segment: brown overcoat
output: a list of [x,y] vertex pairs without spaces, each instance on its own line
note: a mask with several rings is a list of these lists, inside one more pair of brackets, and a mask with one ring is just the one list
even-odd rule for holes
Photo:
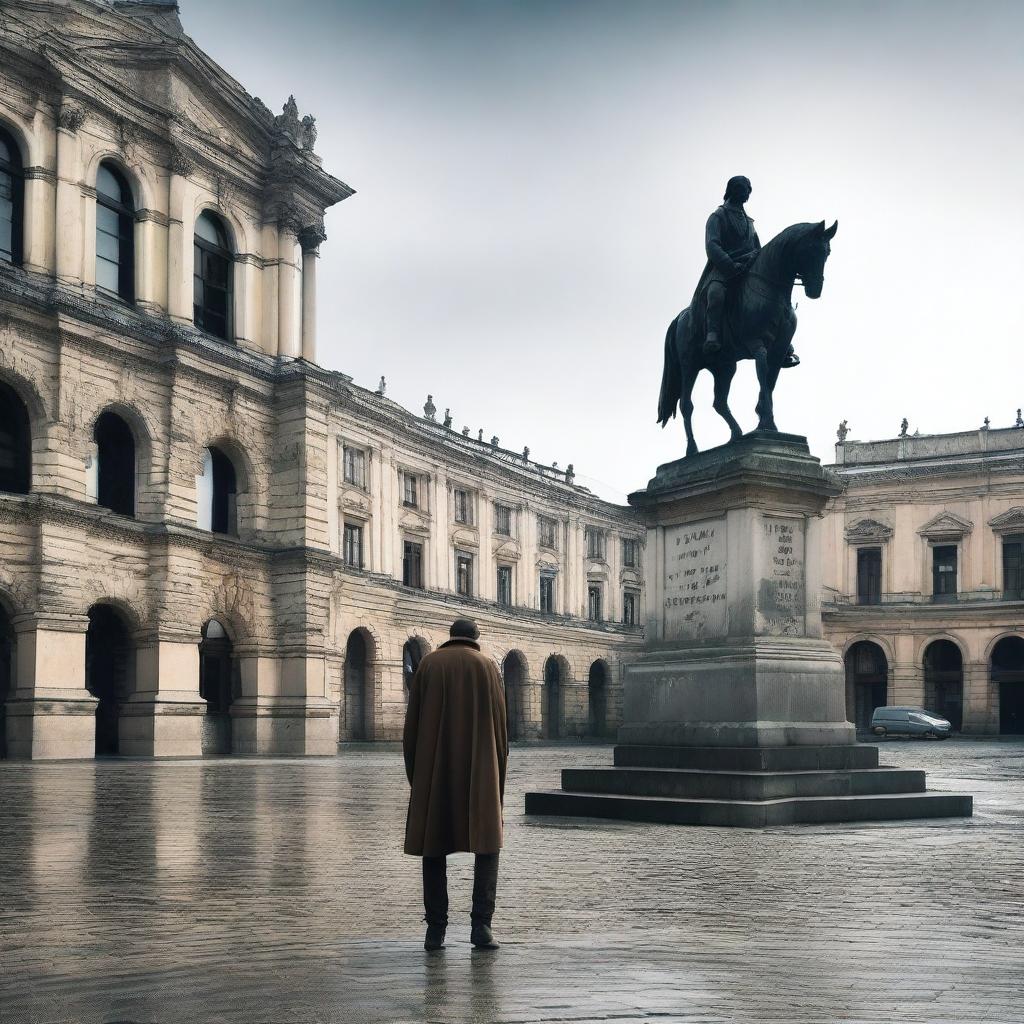
[[407,855],[440,856],[455,852],[494,853],[501,849],[503,832],[502,808],[508,752],[506,713],[503,687],[498,668],[471,639],[453,638],[422,659],[412,680],[403,738],[406,771],[411,787],[404,850]]

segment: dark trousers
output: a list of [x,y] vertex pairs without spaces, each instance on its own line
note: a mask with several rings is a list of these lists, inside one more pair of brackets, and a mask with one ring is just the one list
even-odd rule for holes
[[[471,919],[474,924],[490,925],[495,907],[499,854],[475,854]],[[448,920],[447,861],[446,856],[434,857],[423,856],[422,861],[425,912],[428,924],[447,926]]]

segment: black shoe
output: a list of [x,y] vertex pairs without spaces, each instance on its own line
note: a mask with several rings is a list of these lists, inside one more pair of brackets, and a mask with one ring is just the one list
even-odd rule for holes
[[446,930],[446,925],[428,924],[424,942],[424,949],[427,951],[435,951],[444,947]]
[[499,944],[494,939],[491,929],[488,925],[480,924],[473,924],[471,930],[471,943],[475,948],[485,950],[495,950],[499,948]]

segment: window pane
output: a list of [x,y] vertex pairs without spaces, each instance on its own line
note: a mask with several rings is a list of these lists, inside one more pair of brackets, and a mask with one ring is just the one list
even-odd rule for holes
[[119,264],[103,258],[97,258],[96,269],[96,282],[97,286],[114,293],[118,293],[119,287]]
[[98,171],[96,189],[99,194],[107,197],[120,204],[129,205],[128,198],[125,194],[121,184],[113,172],[102,163]]
[[97,245],[97,256],[118,263],[120,256],[120,240],[116,234],[111,234],[103,230],[98,230],[96,243]]
[[98,203],[96,212],[97,218],[97,230],[101,230],[113,235],[117,235],[119,231],[120,216],[114,211]]

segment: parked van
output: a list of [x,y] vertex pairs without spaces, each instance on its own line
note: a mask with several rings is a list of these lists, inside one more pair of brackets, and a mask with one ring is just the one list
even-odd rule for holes
[[891,706],[884,706],[874,709],[871,724],[871,732],[878,736],[892,735],[918,735],[929,738],[948,738],[952,732],[951,722],[921,707]]

